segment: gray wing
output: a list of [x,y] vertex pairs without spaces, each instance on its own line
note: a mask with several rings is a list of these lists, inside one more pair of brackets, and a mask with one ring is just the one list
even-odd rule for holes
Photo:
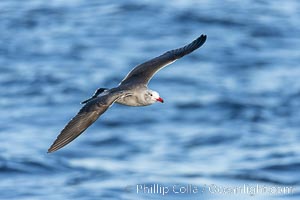
[[117,99],[121,94],[122,93],[119,93],[115,94],[110,94],[99,97],[94,100],[90,101],[81,108],[81,109],[75,117],[71,119],[71,120],[65,127],[58,136],[54,142],[48,150],[48,153],[54,152],[68,144],[76,138],[82,133],[92,124],[98,119],[100,115],[104,113]]
[[157,71],[158,71],[162,68],[180,58],[192,52],[200,47],[205,43],[206,39],[206,35],[202,35],[189,44],[181,48],[171,50],[163,54],[144,63],[137,66],[131,71],[129,73],[122,81],[120,84],[126,84],[130,83],[141,84],[145,84],[147,85],[148,83]]

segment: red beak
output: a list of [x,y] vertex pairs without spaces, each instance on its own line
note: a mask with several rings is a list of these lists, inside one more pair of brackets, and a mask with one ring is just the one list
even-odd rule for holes
[[164,100],[160,97],[157,99],[156,100],[162,103],[164,103]]

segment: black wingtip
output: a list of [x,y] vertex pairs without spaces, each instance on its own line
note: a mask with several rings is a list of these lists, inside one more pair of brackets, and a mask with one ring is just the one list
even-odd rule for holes
[[174,58],[175,59],[173,60],[178,59],[188,54],[201,47],[205,42],[207,38],[207,36],[203,34],[189,44],[185,46],[184,47],[169,51],[165,54],[171,54]]
[[200,48],[203,44],[204,44],[207,38],[207,35],[203,34],[195,40],[197,41],[197,42]]

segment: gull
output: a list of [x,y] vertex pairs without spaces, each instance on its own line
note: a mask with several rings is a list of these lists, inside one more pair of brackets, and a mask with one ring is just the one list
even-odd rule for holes
[[202,35],[189,44],[180,48],[168,51],[163,54],[137,66],[129,72],[125,78],[120,83],[117,87],[109,89],[107,88],[98,88],[92,97],[82,102],[83,106],[74,118],[72,118],[60,133],[54,142],[48,150],[48,153],[55,152],[71,142],[87,129],[92,124],[114,103],[130,106],[147,106],[159,102],[163,103],[164,101],[160,96],[158,92],[148,89],[147,85],[153,76],[161,69],[174,62],[178,59],[192,52],[202,46],[206,40],[206,35]]

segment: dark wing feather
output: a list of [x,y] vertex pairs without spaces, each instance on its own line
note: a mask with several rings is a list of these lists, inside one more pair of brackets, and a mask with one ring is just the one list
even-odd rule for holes
[[148,83],[156,72],[167,65],[184,56],[192,52],[200,47],[205,43],[206,39],[206,35],[202,35],[189,44],[181,48],[171,50],[165,53],[158,57],[152,59],[144,63],[139,65],[129,72],[129,74],[125,77],[121,83],[121,85],[124,84],[131,83],[144,84],[148,84]]
[[77,114],[65,127],[61,132],[55,141],[48,150],[48,154],[49,153],[53,152],[63,147],[72,141],[76,138],[89,127],[92,123],[96,121],[100,115],[101,114],[108,108],[104,108],[102,113],[98,111],[86,112],[82,112]]
[[100,115],[104,113],[119,96],[119,94],[112,96],[108,95],[102,96],[88,102],[82,108],[75,117],[71,119],[71,120],[65,127],[58,136],[54,142],[48,150],[48,153],[54,152],[68,144],[76,138],[82,133],[92,124],[98,119]]

